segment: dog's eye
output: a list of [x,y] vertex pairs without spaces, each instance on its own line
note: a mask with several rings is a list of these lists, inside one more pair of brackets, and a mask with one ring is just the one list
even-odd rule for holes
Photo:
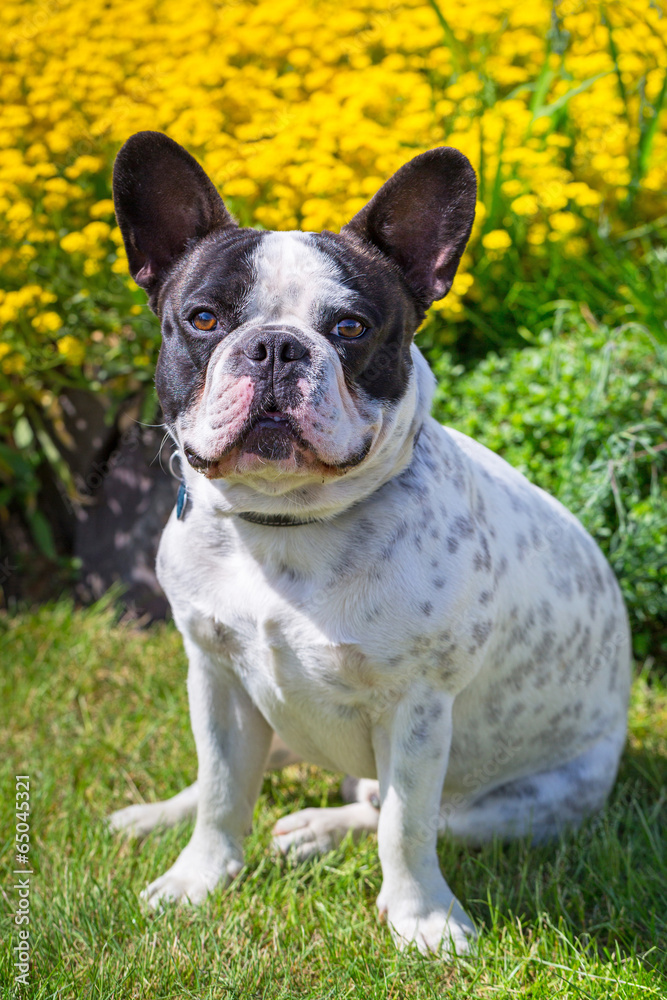
[[214,314],[207,311],[203,311],[196,314],[191,321],[195,328],[201,331],[210,331],[214,329],[217,324],[217,319]]
[[360,321],[350,318],[346,318],[339,321],[332,330],[333,334],[349,339],[354,339],[360,337],[367,329]]

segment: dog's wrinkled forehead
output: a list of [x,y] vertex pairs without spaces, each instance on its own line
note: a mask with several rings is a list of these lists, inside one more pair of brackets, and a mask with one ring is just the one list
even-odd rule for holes
[[317,324],[323,306],[335,310],[353,306],[355,295],[344,284],[345,277],[341,268],[330,254],[323,253],[309,234],[297,232],[274,232],[266,234],[256,248],[252,260],[254,279],[246,297],[242,314],[245,321],[272,322],[299,320],[312,326]]

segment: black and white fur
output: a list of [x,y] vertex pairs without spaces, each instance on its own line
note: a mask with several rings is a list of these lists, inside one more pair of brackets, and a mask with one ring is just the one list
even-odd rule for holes
[[[241,871],[242,849],[265,768],[301,758],[357,777],[355,801],[339,808],[305,810],[279,820],[274,832],[278,848],[302,858],[338,843],[347,831],[377,830],[384,883],[377,903],[398,944],[463,952],[474,937],[474,927],[439,872],[435,837],[444,830],[470,843],[528,834],[545,840],[602,806],[614,781],[625,732],[631,654],[626,614],[617,583],[596,545],[570,513],[483,446],[429,417],[434,380],[412,337],[429,304],[448,292],[473,223],[475,178],[466,157],[446,147],[420,155],[401,169],[339,235],[238,229],[197,161],[163,134],[135,134],[119,153],[113,178],[117,213],[134,279],[146,289],[164,329],[156,382],[168,429],[178,445],[188,497],[181,519],[174,512],[162,537],[157,568],[189,657],[188,692],[199,766],[197,783],[165,803],[131,806],[112,815],[112,826],[141,832],[197,814],[193,837],[172,867],[143,893],[154,907],[169,898],[197,902]],[[209,333],[193,325],[201,313],[216,319]],[[346,338],[344,320],[356,321],[360,335]]]

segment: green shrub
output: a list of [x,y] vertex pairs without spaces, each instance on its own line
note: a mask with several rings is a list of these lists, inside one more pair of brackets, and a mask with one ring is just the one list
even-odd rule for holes
[[604,550],[620,582],[631,616],[637,656],[667,652],[667,492],[664,485],[667,468],[667,351],[653,339],[646,329],[634,323],[614,328],[586,324],[580,314],[561,312],[553,326],[539,334],[540,346],[489,355],[468,372],[446,355],[432,362],[439,380],[434,411],[438,419],[477,439],[501,455],[541,487],[559,498],[584,524]]

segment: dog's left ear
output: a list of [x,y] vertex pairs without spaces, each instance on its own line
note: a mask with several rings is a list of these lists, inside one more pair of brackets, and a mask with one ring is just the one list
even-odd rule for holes
[[147,291],[153,308],[161,285],[169,270],[185,250],[195,241],[218,229],[237,227],[216,189],[200,165],[184,148],[163,133],[144,131],[131,136],[119,151],[114,165],[113,190],[117,220],[123,236],[131,274],[135,281]]
[[398,264],[416,300],[425,308],[448,293],[470,234],[474,218],[477,186],[474,172],[467,158],[457,149],[441,147],[417,156],[402,167],[382,187],[365,207],[341,230],[341,234],[355,235],[374,245]]

